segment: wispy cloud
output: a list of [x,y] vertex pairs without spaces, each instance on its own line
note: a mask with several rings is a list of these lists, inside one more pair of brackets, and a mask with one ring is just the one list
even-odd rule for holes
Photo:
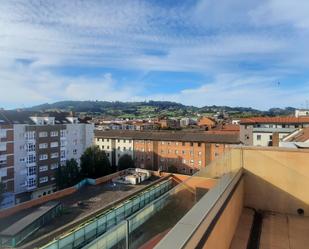
[[[120,1],[68,1],[36,0],[32,1],[12,0],[3,0],[0,6],[0,88],[5,96],[0,99],[0,106],[14,107],[64,99],[141,100],[152,98],[164,98],[195,105],[214,104],[244,105],[264,108],[272,106],[299,105],[302,99],[291,97],[289,93],[297,94],[305,100],[308,89],[309,52],[307,48],[309,41],[309,4],[304,0],[298,2],[273,0],[265,1],[224,0],[219,3],[214,0],[188,1],[144,1],[140,0]],[[165,80],[159,77],[153,79],[154,83],[163,85],[149,96],[151,84],[147,85],[140,76],[156,71],[181,72],[203,75],[205,80],[196,87],[175,90],[173,94],[165,94]],[[82,75],[77,68],[101,68],[100,73]],[[67,75],[64,69],[60,74],[56,69],[76,66],[76,74]],[[287,82],[279,88],[273,85],[277,81]],[[256,92],[268,97],[266,101],[256,96]],[[290,81],[295,74],[298,81]],[[131,75],[130,80],[126,80],[127,74]],[[287,101],[281,101],[284,95]]]

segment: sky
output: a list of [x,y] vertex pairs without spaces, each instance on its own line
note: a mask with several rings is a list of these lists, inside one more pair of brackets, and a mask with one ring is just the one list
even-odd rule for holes
[[131,0],[88,1],[76,0],[0,0],[0,107],[8,109],[25,107],[64,100],[144,101],[151,100],[175,101],[188,105],[201,106],[212,105],[246,106],[264,110],[274,107],[293,106],[299,108],[305,108],[309,98],[309,0],[303,0],[181,0],[155,0],[151,1]]

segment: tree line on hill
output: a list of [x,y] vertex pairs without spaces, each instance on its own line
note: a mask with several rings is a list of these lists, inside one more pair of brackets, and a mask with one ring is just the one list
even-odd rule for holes
[[59,190],[73,186],[82,180],[86,178],[93,178],[93,179],[105,176],[106,175],[129,168],[134,168],[134,162],[131,156],[127,154],[125,154],[119,158],[118,165],[117,167],[113,167],[110,163],[105,151],[100,150],[99,146],[92,146],[87,148],[83,154],[80,159],[80,167],[78,166],[78,162],[74,159],[67,160],[65,166],[59,165],[55,176],[56,180],[56,185]]
[[272,108],[267,111],[263,111],[248,107],[241,107],[219,106],[214,105],[201,107],[189,106],[174,102],[166,101],[155,101],[133,102],[123,102],[117,101],[113,102],[103,101],[61,101],[51,104],[44,104],[27,108],[25,110],[38,111],[73,111],[77,113],[85,113],[93,115],[102,115],[116,117],[132,116],[136,117],[161,116],[194,116],[198,113],[202,114],[205,113],[212,113],[223,112],[227,113],[231,116],[236,117],[259,116],[272,116],[289,115],[294,114],[295,108],[291,107],[281,108]]

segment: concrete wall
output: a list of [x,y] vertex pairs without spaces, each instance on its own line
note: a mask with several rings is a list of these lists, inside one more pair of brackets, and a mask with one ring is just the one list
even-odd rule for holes
[[256,209],[267,210],[290,214],[297,214],[297,209],[301,208],[305,211],[305,215],[309,217],[309,151],[307,150],[276,148],[247,148],[243,148],[243,163],[245,171],[245,205]]
[[219,218],[216,223],[205,244],[204,243],[203,249],[229,249],[232,240],[237,227],[238,222],[243,208],[244,186],[243,180],[241,180],[224,210]]

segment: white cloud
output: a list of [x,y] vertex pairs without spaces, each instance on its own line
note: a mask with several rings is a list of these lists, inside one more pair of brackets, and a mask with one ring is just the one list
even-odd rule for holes
[[[273,87],[273,80],[305,72],[309,68],[308,33],[309,21],[308,16],[309,6],[306,0],[300,0],[297,4],[293,1],[270,0],[266,1],[222,0],[219,5],[216,0],[201,0],[194,4],[179,1],[168,6],[160,4],[168,4],[137,0],[127,1],[118,0],[114,1],[55,1],[51,0],[41,1],[3,0],[0,6],[0,90],[5,93],[5,97],[0,99],[0,105],[16,107],[21,104],[35,104],[41,102],[72,99],[129,100],[152,98],[172,99],[183,103],[200,105],[209,104],[223,104],[264,106],[281,103],[275,99],[287,94],[291,89],[279,90]],[[55,73],[51,68],[60,68],[64,66],[97,67],[141,71],[145,73],[155,70],[199,73],[215,79],[212,83],[207,83],[196,89],[184,89],[171,95],[165,94],[164,84],[160,93],[147,96],[143,92],[144,83],[137,81],[135,86],[131,81],[124,85],[115,80],[115,75],[108,74],[109,70],[104,70],[105,74],[99,76],[61,75]],[[269,96],[268,102],[254,97],[257,91],[262,96]],[[246,69],[241,64],[248,64],[257,65],[257,69]],[[299,101],[288,96],[286,104]],[[29,60],[29,66],[19,62],[20,59]]]

